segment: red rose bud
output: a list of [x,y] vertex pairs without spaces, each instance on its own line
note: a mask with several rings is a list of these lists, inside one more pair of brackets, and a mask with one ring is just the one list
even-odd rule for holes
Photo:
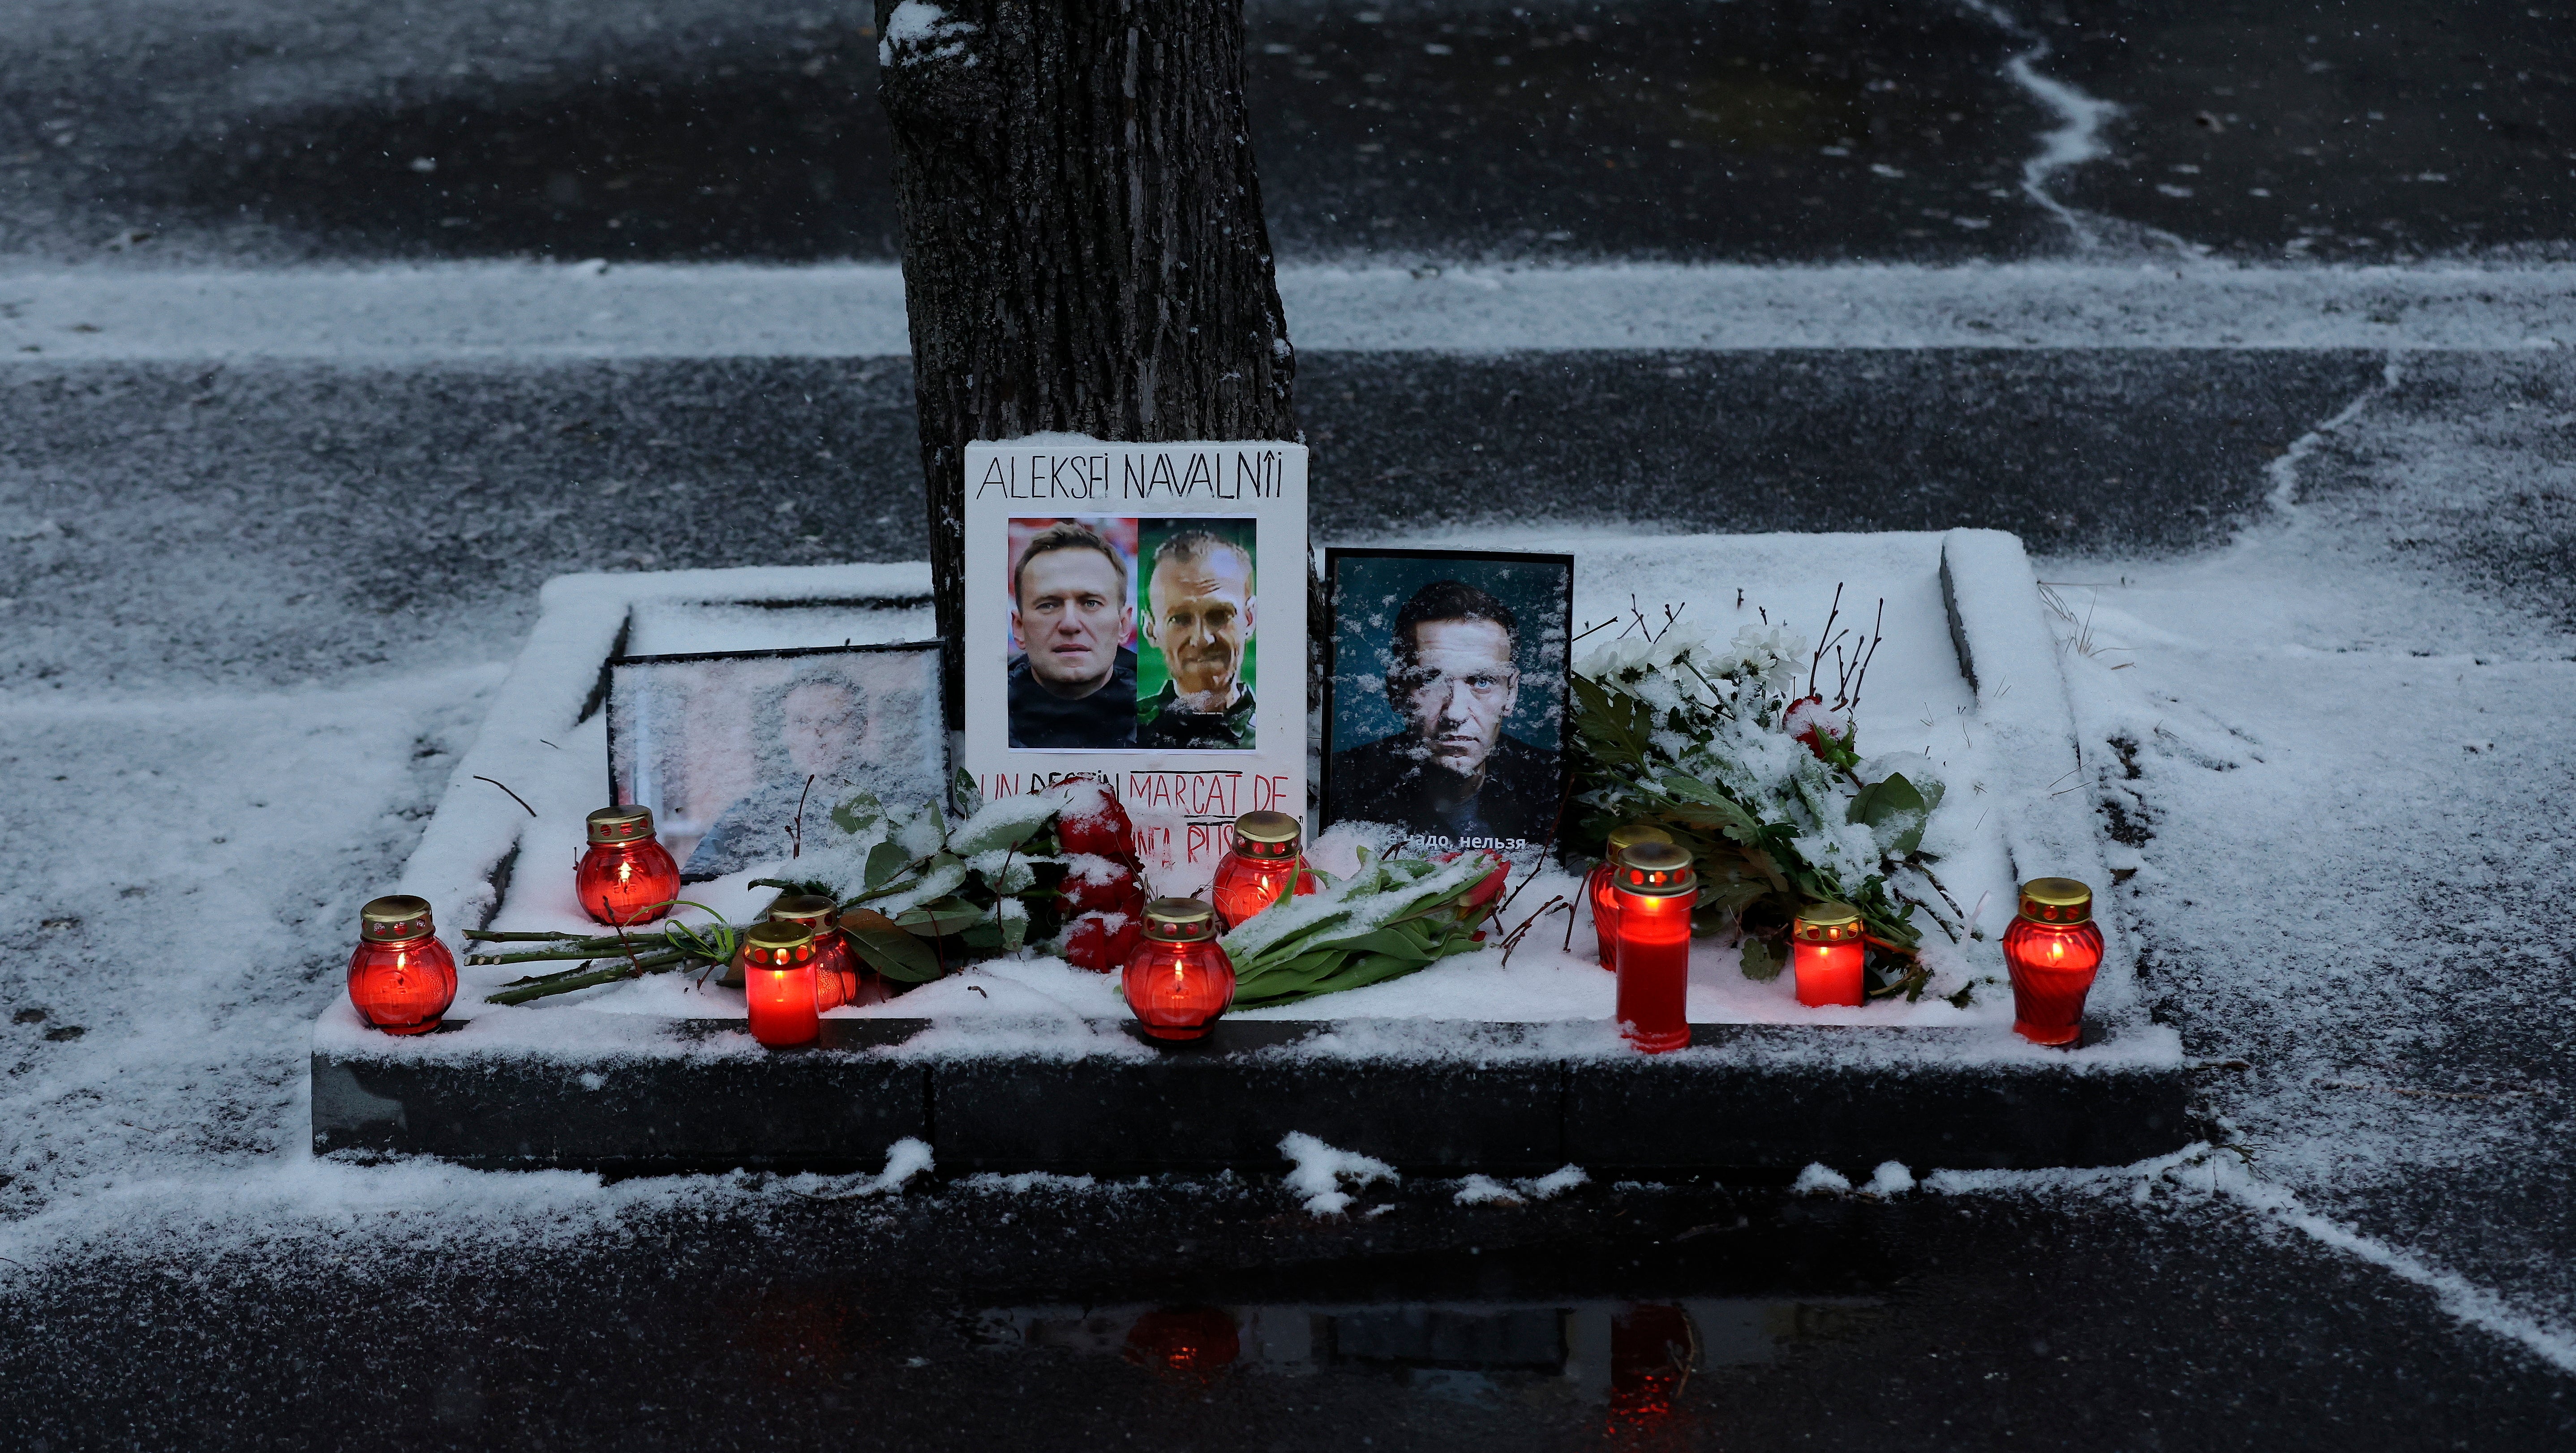
[[1071,857],[1060,890],[1066,912],[1076,914],[1095,911],[1122,912],[1141,912],[1145,894],[1134,870],[1126,864],[1096,854]]
[[1057,824],[1057,836],[1060,849],[1066,855],[1088,854],[1130,864],[1137,862],[1133,825],[1115,795],[1095,783],[1076,790],[1069,805],[1060,813]]
[[1068,924],[1063,938],[1062,953],[1067,962],[1076,968],[1094,972],[1108,972],[1106,923],[1101,915],[1086,915],[1076,918]]
[[1831,760],[1825,747],[1828,739],[1840,744],[1850,739],[1850,726],[1824,706],[1821,695],[1811,695],[1791,703],[1784,717],[1784,726],[1796,741],[1804,745],[1821,760]]
[[1141,909],[1136,913],[1086,913],[1074,919],[1066,931],[1062,954],[1074,967],[1097,973],[1120,972],[1133,953],[1141,931]]

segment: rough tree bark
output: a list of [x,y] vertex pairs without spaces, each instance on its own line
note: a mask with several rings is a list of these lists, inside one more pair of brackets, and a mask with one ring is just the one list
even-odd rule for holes
[[[969,441],[1065,430],[1115,440],[1294,439],[1293,367],[1243,107],[1242,0],[877,0],[881,98],[894,124],[898,197],[939,633],[963,640],[963,448]],[[962,726],[962,650],[949,651],[945,689],[949,727]]]

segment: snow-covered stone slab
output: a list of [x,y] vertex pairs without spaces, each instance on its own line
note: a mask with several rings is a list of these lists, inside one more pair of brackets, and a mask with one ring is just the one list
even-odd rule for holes
[[[1589,959],[1587,921],[1568,940],[1552,918],[1509,956],[1490,948],[1372,988],[1230,1017],[1211,1053],[1161,1053],[1127,1034],[1114,982],[1039,956],[988,963],[880,1005],[832,1010],[820,1050],[770,1055],[744,1034],[740,992],[667,973],[507,1009],[480,1000],[516,968],[468,966],[448,1031],[407,1040],[371,1033],[338,1005],[314,1031],[316,1149],[444,1155],[477,1163],[675,1170],[716,1165],[873,1165],[895,1139],[926,1139],[949,1169],[1276,1168],[1278,1136],[1297,1129],[1404,1164],[1543,1169],[1556,1165],[1791,1168],[1847,1150],[1924,1167],[2119,1163],[2183,1143],[2180,1044],[2143,1020],[2125,947],[2114,940],[2091,1002],[2096,1029],[2076,1052],[2039,1051],[2013,1036],[1998,947],[2019,878],[2054,872],[2106,886],[2086,801],[2064,684],[2027,557],[2009,534],[1952,533],[1577,538],[1576,614],[1585,623],[1675,607],[1721,640],[1741,623],[1786,621],[1813,637],[1840,586],[1843,621],[1868,629],[1885,599],[1884,635],[1858,716],[1865,757],[1915,757],[1951,791],[1928,836],[1967,936],[1925,935],[1935,990],[1918,1001],[1819,1011],[1796,1005],[1789,979],[1746,980],[1726,944],[1696,944],[1688,1000],[1695,1048],[1653,1060],[1628,1052],[1610,1031],[1614,980]],[[602,683],[610,656],[920,639],[931,634],[926,566],[866,565],[561,577],[545,587],[539,621],[396,889],[429,898],[443,930],[588,928],[569,890],[585,813],[607,801]],[[688,896],[739,923],[755,918],[770,894],[747,885],[763,868],[691,886]],[[1553,872],[1526,887],[1515,917],[1576,884]]]
[[1978,1031],[1694,1024],[1691,1049],[1640,1057],[1597,1020],[1534,1024],[1436,1020],[1222,1021],[1205,1044],[1178,1051],[1150,1046],[1117,1021],[994,1023],[975,1033],[920,1018],[833,1019],[812,1049],[762,1051],[734,1021],[626,1019],[616,1040],[519,1045],[476,1027],[387,1044],[343,1011],[317,1033],[313,1091],[316,1151],[435,1155],[494,1168],[577,1167],[610,1171],[873,1168],[903,1138],[925,1141],[943,1171],[1107,1174],[1277,1170],[1283,1138],[1300,1133],[1411,1172],[1539,1174],[1572,1163],[1597,1173],[1781,1173],[1819,1162],[1857,1176],[1890,1159],[1919,1168],[1992,1169],[2128,1163],[2177,1148],[2187,1137],[2172,1031],[2096,1027],[2078,1053],[1992,1046]]

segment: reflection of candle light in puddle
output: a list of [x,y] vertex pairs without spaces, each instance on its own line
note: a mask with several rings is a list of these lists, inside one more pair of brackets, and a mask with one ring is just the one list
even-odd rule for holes
[[1697,1360],[1697,1333],[1684,1309],[1676,1305],[1632,1304],[1613,1316],[1610,1331],[1611,1377],[1607,1432],[1641,1432],[1677,1424],[1677,1401]]
[[749,1371],[766,1383],[785,1387],[805,1383],[846,1363],[852,1353],[849,1335],[854,1314],[849,1296],[828,1287],[776,1291],[747,1300],[718,1302],[718,1324],[729,1329],[733,1345],[749,1360]]
[[1234,1319],[1222,1309],[1211,1307],[1162,1308],[1140,1315],[1127,1334],[1125,1352],[1127,1360],[1161,1373],[1208,1377],[1235,1363],[1240,1353],[1240,1338]]

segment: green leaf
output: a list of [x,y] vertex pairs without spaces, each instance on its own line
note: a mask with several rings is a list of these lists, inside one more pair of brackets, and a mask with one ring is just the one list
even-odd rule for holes
[[1338,942],[1335,947],[1350,953],[1393,956],[1417,964],[1432,962],[1437,957],[1426,940],[1426,936],[1407,932],[1404,927],[1389,927]]
[[1935,782],[1928,794],[1900,774],[1893,774],[1882,781],[1863,786],[1853,798],[1846,814],[1845,822],[1868,825],[1874,829],[1896,828],[1897,832],[1888,842],[1887,853],[1900,858],[1918,849],[1931,810],[1938,803],[1943,787]]
[[892,842],[883,842],[871,849],[865,864],[863,884],[864,890],[873,891],[885,885],[910,862],[909,856],[901,846]]
[[920,983],[940,977],[940,961],[932,949],[883,914],[871,909],[855,909],[841,916],[840,926],[862,959],[882,975],[901,982]]
[[970,819],[981,810],[984,804],[983,796],[973,776],[965,768],[959,767],[954,774],[952,789],[954,804],[962,819]]
[[970,836],[962,834],[951,839],[948,850],[961,856],[971,856],[989,851],[1016,849],[1049,825],[1053,819],[1052,813],[1014,821],[1006,820],[986,825]]
[[1699,901],[1703,907],[1713,907],[1728,913],[1740,913],[1744,908],[1772,891],[1767,883],[1746,878],[1722,882],[1703,881]]
[[951,896],[934,900],[906,911],[892,920],[900,928],[922,937],[943,937],[987,921],[987,911],[961,898]]
[[1909,813],[1922,813],[1928,809],[1922,793],[1899,772],[1877,782],[1864,785],[1853,798],[1846,813],[1845,822],[1878,826]]
[[1771,981],[1778,977],[1784,966],[1783,960],[1777,956],[1768,942],[1758,937],[1747,937],[1742,944],[1742,972],[1746,978],[1761,981]]
[[831,820],[846,832],[855,835],[883,817],[882,803],[873,794],[862,792],[833,808],[830,814]]

